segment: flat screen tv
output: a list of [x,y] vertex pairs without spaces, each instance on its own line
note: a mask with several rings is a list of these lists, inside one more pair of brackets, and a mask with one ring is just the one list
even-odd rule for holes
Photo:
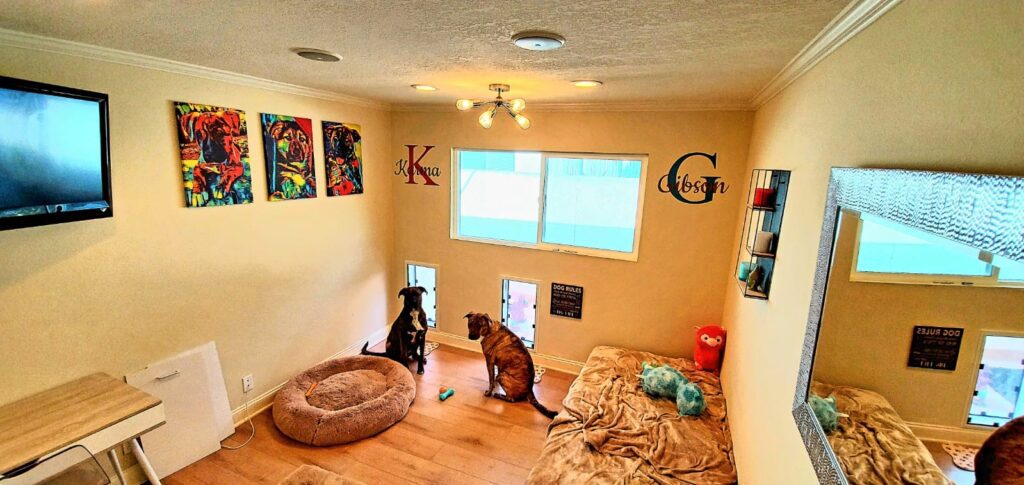
[[108,145],[108,96],[104,94],[10,78],[0,77],[0,230],[109,217],[113,216]]

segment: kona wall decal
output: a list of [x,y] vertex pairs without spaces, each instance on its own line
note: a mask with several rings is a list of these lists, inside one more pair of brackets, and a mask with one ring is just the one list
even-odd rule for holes
[[407,177],[406,184],[417,184],[416,179],[417,174],[424,179],[424,185],[433,186],[439,185],[432,177],[441,177],[441,169],[437,166],[426,166],[422,165],[423,158],[436,146],[424,145],[421,153],[417,156],[414,154],[418,145],[405,145],[408,150],[408,159],[400,159],[395,162],[396,169],[393,175]]

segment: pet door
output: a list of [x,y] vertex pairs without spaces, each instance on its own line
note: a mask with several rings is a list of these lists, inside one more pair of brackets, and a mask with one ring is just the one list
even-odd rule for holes
[[428,327],[433,328],[437,326],[436,316],[437,310],[437,267],[420,264],[407,263],[407,286],[411,287],[416,286],[420,286],[426,288],[428,292],[424,294],[422,304],[427,317]]
[[521,339],[527,348],[534,349],[537,313],[537,299],[538,285],[534,283],[504,278],[503,283],[502,310],[502,323]]
[[1024,356],[1024,337],[1016,337],[992,335],[985,335],[984,340],[983,353],[967,422],[973,425],[997,427],[1016,417],[1024,415]]

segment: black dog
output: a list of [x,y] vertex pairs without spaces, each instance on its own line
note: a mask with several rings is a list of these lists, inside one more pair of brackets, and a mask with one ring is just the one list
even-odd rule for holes
[[425,353],[426,335],[428,328],[427,319],[422,306],[422,295],[428,292],[424,287],[406,287],[399,292],[399,298],[404,297],[404,305],[400,314],[393,324],[387,338],[385,352],[381,353],[368,351],[368,341],[361,350],[362,355],[371,355],[390,358],[403,365],[408,365],[409,361],[413,360],[418,362],[417,374],[423,374],[426,362]]

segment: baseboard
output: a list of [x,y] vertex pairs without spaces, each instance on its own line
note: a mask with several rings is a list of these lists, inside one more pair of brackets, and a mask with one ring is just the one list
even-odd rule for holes
[[[583,366],[582,362],[566,359],[561,357],[538,353],[531,350],[530,352],[535,364],[551,369],[575,375],[579,373]],[[466,350],[482,353],[479,342],[469,340],[468,338],[457,335],[434,330],[428,331],[428,340]]]
[[[276,394],[288,381],[284,381],[252,399],[248,404],[248,414],[246,414],[246,405],[240,406],[232,410],[232,418],[236,428],[246,422],[249,416],[255,415],[269,408],[273,403],[274,398]],[[383,327],[364,338],[359,339],[354,343],[324,359],[321,362],[341,357],[355,355],[359,353],[364,343],[369,342],[371,347],[386,339],[390,327]]]
[[994,429],[976,429],[965,427],[961,427],[911,422],[906,423],[918,438],[924,441],[932,441],[949,442],[980,446],[994,431]]

